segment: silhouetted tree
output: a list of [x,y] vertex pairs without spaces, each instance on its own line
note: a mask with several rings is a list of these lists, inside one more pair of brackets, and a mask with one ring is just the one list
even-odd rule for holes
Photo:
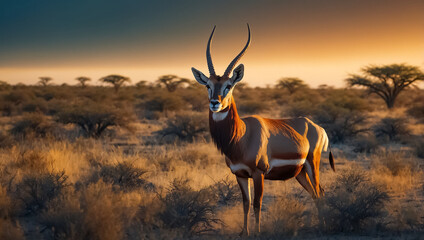
[[345,80],[349,86],[359,86],[366,87],[370,93],[375,93],[383,99],[389,109],[393,108],[396,99],[400,92],[416,82],[424,80],[424,74],[419,67],[405,64],[393,64],[389,65],[384,65],[380,66],[372,65],[367,66],[361,69],[362,75],[352,74]]
[[286,89],[289,91],[290,95],[302,88],[304,88],[308,87],[307,84],[304,83],[304,81],[298,78],[294,77],[288,77],[278,80],[278,81],[276,85],[277,88],[281,88]]
[[180,84],[187,83],[191,82],[189,80],[185,78],[181,78],[175,75],[163,75],[162,77],[161,75],[157,81],[158,84],[163,85],[166,87],[169,92],[174,92]]
[[101,137],[106,129],[112,126],[118,126],[126,128],[129,128],[131,122],[134,121],[133,116],[128,110],[104,104],[97,104],[88,102],[83,104],[79,104],[61,109],[56,116],[56,121],[66,124],[74,124],[78,125],[83,132],[87,137],[92,137],[97,138]]
[[120,87],[126,82],[130,82],[131,81],[130,78],[124,76],[118,75],[110,75],[103,77],[98,80],[105,83],[107,83],[112,84],[114,88],[116,93],[118,92]]
[[39,79],[38,84],[43,85],[41,86],[46,87],[49,83],[50,81],[51,83],[52,79],[51,77],[39,77]]
[[91,78],[83,76],[79,76],[81,77],[77,77],[76,79],[80,84],[82,88],[85,88],[87,86],[86,82],[91,81]]
[[11,88],[10,84],[7,83],[7,82],[0,80],[0,91],[5,90],[7,90]]
[[134,85],[138,88],[145,88],[147,85],[147,81],[145,80],[141,80]]

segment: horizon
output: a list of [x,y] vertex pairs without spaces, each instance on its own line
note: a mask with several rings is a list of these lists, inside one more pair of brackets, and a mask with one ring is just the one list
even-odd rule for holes
[[0,80],[11,83],[35,84],[41,76],[51,76],[56,84],[74,84],[75,78],[81,75],[96,79],[109,74],[118,74],[130,77],[133,83],[143,80],[154,81],[161,75],[172,74],[185,78],[194,79],[190,70],[193,66],[208,75],[205,54],[207,40],[214,25],[217,25],[211,52],[217,73],[221,74],[227,65],[243,47],[247,38],[246,22],[250,24],[252,32],[252,44],[240,62],[245,65],[245,77],[243,81],[253,87],[258,86],[274,85],[278,79],[285,77],[299,77],[313,88],[323,84],[343,88],[345,79],[350,74],[359,72],[362,67],[372,64],[378,65],[398,63],[406,63],[424,68],[424,19],[420,11],[424,6],[424,1],[343,1],[329,0],[320,2],[310,1],[298,2],[284,1],[280,2],[270,1],[261,2],[247,1],[242,5],[236,2],[217,1],[212,3],[187,1],[177,2],[168,1],[156,2],[139,1],[133,2],[96,1],[73,3],[43,0],[35,1],[0,3],[0,30],[7,33],[0,40]]

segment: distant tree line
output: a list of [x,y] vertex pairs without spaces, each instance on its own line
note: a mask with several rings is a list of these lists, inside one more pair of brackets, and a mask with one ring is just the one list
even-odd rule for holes
[[[403,90],[415,85],[420,81],[424,81],[424,73],[418,66],[414,66],[402,63],[403,64],[377,65],[369,65],[364,67],[360,70],[363,75],[355,74],[351,74],[345,80],[348,87],[353,87],[357,86],[367,89],[368,93],[377,95],[383,99],[389,109],[394,107],[396,99]],[[188,79],[169,74],[161,76],[155,81],[155,85],[150,83],[150,86],[158,86],[165,87],[169,92],[173,92],[179,87],[184,85],[189,86],[191,85],[196,86],[194,82]],[[296,77],[285,77],[278,80],[275,87],[279,89],[285,89],[291,95],[299,91],[310,88],[303,80]],[[122,75],[112,74],[99,79],[100,82],[112,85],[116,94],[125,83],[130,83],[131,79]],[[86,88],[91,78],[84,76],[80,76],[75,79],[82,88]],[[39,77],[38,84],[44,87],[49,86],[53,79],[49,76]],[[134,85],[138,88],[148,87],[149,83],[145,80],[141,80]],[[0,90],[8,89],[10,85],[6,82],[0,80]],[[326,85],[320,85],[321,90],[329,87]],[[246,84],[240,87],[245,88]]]

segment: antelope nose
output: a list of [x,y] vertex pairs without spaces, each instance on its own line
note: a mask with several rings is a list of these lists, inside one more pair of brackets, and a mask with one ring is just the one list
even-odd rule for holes
[[221,103],[219,101],[215,100],[211,100],[210,102],[213,107],[215,107],[215,105],[219,105]]

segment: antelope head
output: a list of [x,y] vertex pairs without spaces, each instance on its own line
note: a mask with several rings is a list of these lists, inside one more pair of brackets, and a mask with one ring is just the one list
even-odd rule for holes
[[[247,49],[250,43],[250,28],[248,24],[248,39],[246,44],[242,51],[237,55],[229,65],[222,76],[216,75],[214,67],[212,61],[210,50],[211,43],[215,30],[215,26],[209,38],[207,46],[206,54],[208,67],[210,76],[206,77],[202,72],[192,67],[192,71],[197,82],[201,84],[206,86],[209,96],[209,107],[212,112],[219,112],[227,109],[231,102],[232,94],[234,87],[238,82],[242,80],[244,73],[244,66],[245,65],[241,64],[234,68],[237,63],[241,58]],[[231,72],[234,74],[230,77]]]

